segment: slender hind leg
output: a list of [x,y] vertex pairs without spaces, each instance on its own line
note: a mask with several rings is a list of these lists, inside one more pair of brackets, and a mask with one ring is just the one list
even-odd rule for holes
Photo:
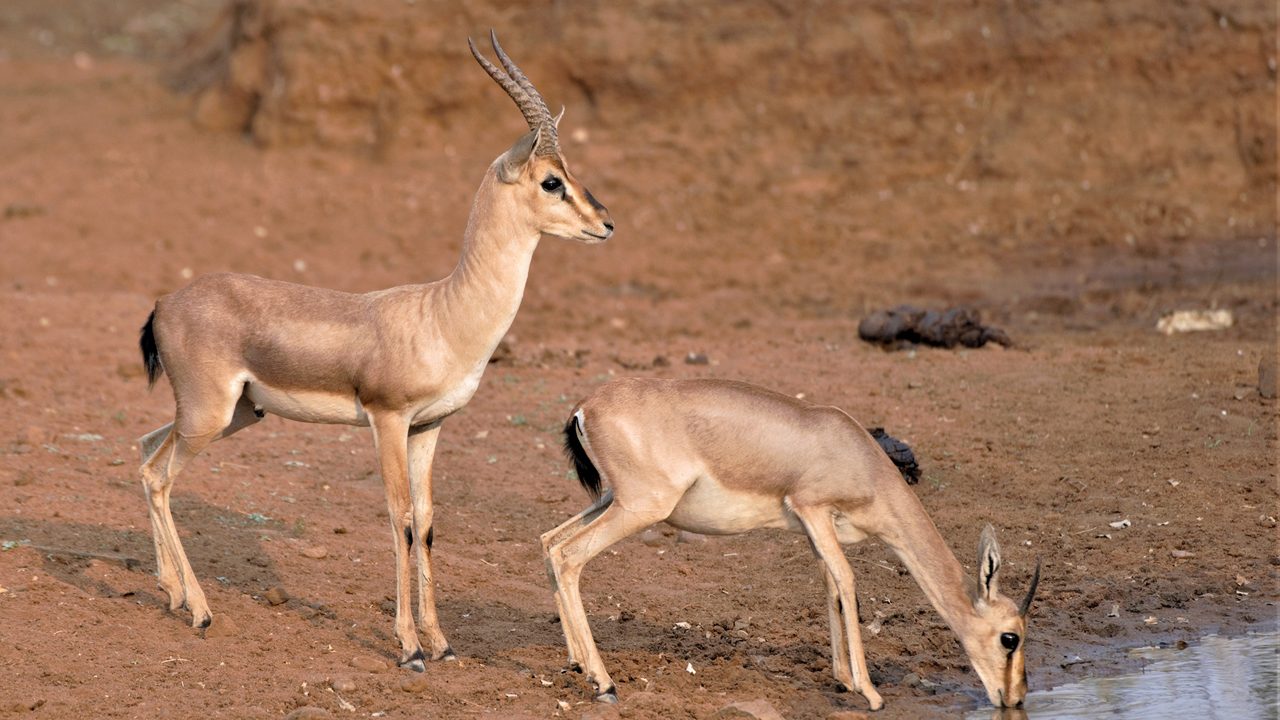
[[855,692],[856,688],[853,680],[847,642],[844,631],[843,604],[840,598],[838,586],[834,578],[824,565],[823,570],[828,599],[828,613],[832,655],[832,669],[836,680],[849,692]]
[[409,486],[413,512],[412,527],[403,529],[414,550],[418,573],[418,596],[417,619],[423,633],[427,638],[433,660],[452,660],[457,659],[440,627],[434,593],[434,582],[431,563],[431,552],[434,535],[433,528],[432,466],[440,429],[439,422],[411,429],[408,436]]
[[161,493],[166,480],[156,474],[164,472],[153,467],[165,462],[159,451],[163,446],[165,459],[171,451],[171,430],[174,424],[170,423],[138,439],[143,462],[140,474],[149,506],[148,511],[156,557],[158,585],[168,595],[170,611],[175,611],[184,605],[185,599],[176,559],[170,552],[166,540],[165,525],[161,522],[158,497],[153,499],[153,495]]
[[[849,660],[849,672],[852,683],[850,687],[865,696],[872,711],[883,707],[883,701],[871,682],[867,670],[857,617],[857,606],[854,576],[839,542],[829,506],[797,507],[788,499],[788,503],[803,525],[812,543],[815,554],[820,558],[835,585],[838,604],[837,608]],[[833,665],[843,658],[833,655]],[[834,628],[832,632],[833,642],[837,634]]]
[[[142,466],[143,481],[146,488],[153,529],[157,533],[158,565],[161,586],[169,593],[171,610],[186,604],[193,616],[192,627],[206,627],[211,620],[206,599],[197,581],[184,551],[171,515],[169,496],[173,480],[189,460],[212,441],[213,437],[186,438],[170,431],[152,458]],[[173,582],[175,574],[177,579],[176,588]]]
[[225,437],[258,420],[251,403],[241,397],[229,412],[218,412],[217,425],[225,427],[197,436],[183,436],[174,431],[175,422],[157,429],[138,439],[143,461],[140,472],[149,507],[149,514],[156,551],[158,583],[169,597],[170,609],[175,610],[184,605],[193,612],[193,627],[206,627],[212,619],[207,602],[182,547],[170,510],[169,496],[174,480],[185,464],[215,439]]
[[616,501],[611,503],[595,519],[568,532],[547,551],[559,596],[559,606],[562,611],[561,621],[569,646],[579,648],[584,652],[579,659],[584,663],[588,680],[594,683],[597,689],[597,701],[617,702],[616,687],[607,672],[594,642],[579,590],[580,575],[585,564],[606,548],[646,527],[665,519],[675,503],[662,503],[660,498],[652,498],[651,507],[641,512],[629,510]]
[[[572,530],[590,523],[612,503],[612,491],[607,491],[588,507],[552,530],[541,535],[540,539],[544,552],[547,575],[552,588],[558,615],[563,628],[568,628],[565,611],[554,568],[550,558],[551,547],[559,542],[562,537]],[[565,630],[570,670],[581,671],[580,658],[584,657],[585,650],[578,645],[576,634]]]

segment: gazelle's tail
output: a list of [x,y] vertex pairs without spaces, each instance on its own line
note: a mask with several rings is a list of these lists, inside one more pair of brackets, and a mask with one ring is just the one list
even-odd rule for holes
[[152,388],[163,371],[158,352],[153,327],[155,316],[154,308],[141,330],[140,345],[143,361],[146,371],[148,382],[148,389]]
[[602,488],[601,475],[589,457],[582,443],[580,436],[582,429],[580,425],[582,415],[575,411],[566,424],[564,430],[565,439],[564,444],[565,452],[573,463],[575,471],[582,486],[593,499],[597,499],[601,496]]

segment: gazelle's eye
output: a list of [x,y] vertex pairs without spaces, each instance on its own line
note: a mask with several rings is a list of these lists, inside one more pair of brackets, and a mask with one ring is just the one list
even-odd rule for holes
[[1018,635],[1014,633],[1009,633],[1007,632],[1000,635],[1000,643],[1005,649],[1011,652],[1017,649],[1020,639]]
[[540,186],[545,192],[554,193],[562,188],[562,183],[560,179],[554,176],[549,176],[541,182]]

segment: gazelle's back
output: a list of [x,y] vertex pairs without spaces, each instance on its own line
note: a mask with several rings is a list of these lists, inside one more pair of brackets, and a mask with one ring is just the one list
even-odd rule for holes
[[[773,503],[799,492],[816,503],[836,499],[847,501],[873,496],[875,480],[893,466],[869,435],[843,411],[833,407],[816,405],[745,383],[712,379],[659,379],[631,378],[614,381],[599,388],[580,404],[590,454],[607,478],[618,471],[646,476],[646,483],[659,483],[690,489],[690,501],[725,502],[724,491],[768,498]],[[618,499],[626,504],[628,487],[622,487]]]

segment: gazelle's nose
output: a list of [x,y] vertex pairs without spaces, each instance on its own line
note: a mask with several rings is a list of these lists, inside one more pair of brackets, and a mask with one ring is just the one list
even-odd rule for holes
[[614,224],[611,219],[603,221],[603,226],[612,234],[614,230]]

